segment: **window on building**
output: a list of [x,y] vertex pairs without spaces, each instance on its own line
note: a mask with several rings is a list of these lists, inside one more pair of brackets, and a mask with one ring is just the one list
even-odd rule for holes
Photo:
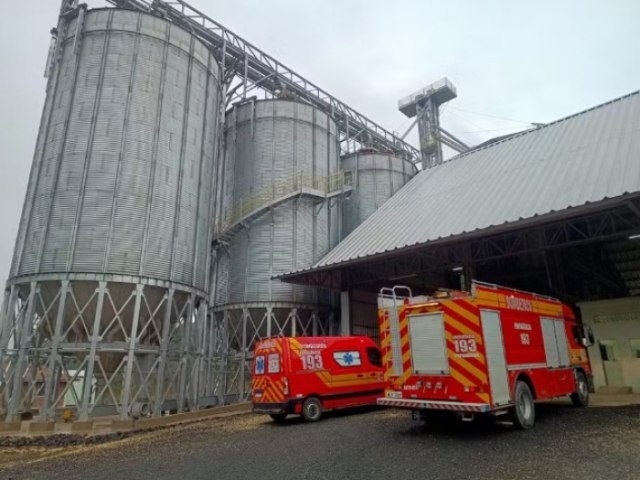
[[603,361],[618,361],[617,346],[617,340],[601,340],[599,343],[600,354]]
[[368,358],[371,365],[379,367],[382,367],[382,358],[381,353],[379,349],[375,347],[369,347],[366,349]]
[[632,357],[640,359],[640,338],[635,338],[637,339],[630,339],[630,344]]

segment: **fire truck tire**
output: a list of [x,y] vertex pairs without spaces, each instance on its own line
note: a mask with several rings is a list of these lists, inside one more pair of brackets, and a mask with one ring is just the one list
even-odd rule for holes
[[576,392],[570,395],[572,402],[575,407],[584,407],[588,406],[589,402],[589,388],[586,377],[582,372],[577,372],[576,377]]
[[306,422],[314,422],[319,420],[322,414],[322,405],[320,401],[317,397],[308,397],[304,402],[302,408],[302,416]]
[[514,401],[515,405],[513,413],[513,422],[515,427],[525,430],[532,428],[535,422],[535,405],[532,393],[528,385],[522,381],[517,381],[515,387]]
[[282,424],[285,423],[287,415],[288,414],[271,414],[270,417],[272,418],[274,422],[278,424]]

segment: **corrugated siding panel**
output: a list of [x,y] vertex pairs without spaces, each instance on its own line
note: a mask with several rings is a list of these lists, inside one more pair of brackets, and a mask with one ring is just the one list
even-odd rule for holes
[[[21,225],[12,275],[52,272],[85,272],[142,275],[163,280],[171,280],[204,289],[212,214],[210,210],[216,139],[218,132],[218,67],[205,46],[185,31],[158,18],[131,11],[103,9],[87,12],[77,58],[73,53],[73,37],[63,38],[62,57],[55,74],[59,73],[58,83],[48,96]],[[76,31],[74,19],[67,30],[69,36]]]
[[[600,201],[640,190],[640,91],[543,127],[459,156],[437,167],[421,172],[315,266],[319,268],[389,251],[488,228]],[[431,214],[425,214],[427,204]]]
[[[295,175],[302,174],[309,179],[313,175],[325,177],[338,170],[336,128],[326,115],[307,105],[289,101],[276,100],[248,103],[235,107],[227,116],[225,139],[225,156],[224,175],[220,180],[223,186],[221,211],[223,219],[242,203],[255,198],[256,194],[269,196],[274,186],[290,185]],[[320,205],[317,200],[304,196],[286,201],[251,221],[249,229],[241,229],[229,240],[228,255],[222,254],[224,259],[217,262],[216,304],[277,301],[307,303],[317,303],[318,293],[314,289],[270,280],[272,276],[295,269],[308,268],[338,243],[338,206]]]
[[416,172],[415,167],[411,162],[388,154],[372,153],[358,153],[342,159],[342,170],[353,170],[354,190],[350,196],[342,202],[342,237],[345,237],[370,216],[414,176]]

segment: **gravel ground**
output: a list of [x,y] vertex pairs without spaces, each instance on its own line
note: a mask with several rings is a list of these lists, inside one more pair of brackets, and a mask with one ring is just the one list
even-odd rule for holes
[[426,425],[412,420],[407,412],[390,410],[359,410],[333,413],[316,424],[305,424],[294,417],[282,427],[273,423],[267,417],[247,415],[155,432],[103,445],[53,449],[48,457],[29,462],[17,451],[14,464],[6,464],[0,472],[0,478],[16,480],[29,479],[216,479],[375,479],[396,480],[405,478],[426,479],[609,479],[640,479],[640,407],[574,409],[565,405],[539,404],[536,427],[530,431],[515,431],[505,425],[459,423],[438,425]]

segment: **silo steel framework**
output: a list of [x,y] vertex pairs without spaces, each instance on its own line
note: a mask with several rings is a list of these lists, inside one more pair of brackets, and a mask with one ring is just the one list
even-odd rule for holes
[[219,348],[212,318],[207,316],[209,267],[218,136],[221,115],[220,68],[208,47],[189,32],[161,18],[144,13],[114,9],[86,10],[86,5],[65,10],[65,2],[50,56],[45,104],[2,312],[0,389],[8,422],[24,412],[37,410],[43,418],[53,418],[68,396],[80,420],[92,415],[117,412],[122,416],[188,409],[218,400],[213,370]]
[[[0,332],[0,390],[9,422],[23,410],[36,408],[46,417],[52,417],[59,402],[71,384],[83,377],[76,400],[79,417],[97,413],[101,396],[111,397],[109,408],[118,410],[123,417],[149,402],[155,415],[163,408],[192,408],[225,400],[229,346],[237,336],[221,316],[205,314],[209,297],[209,258],[200,261],[206,228],[189,229],[174,220],[170,268],[157,261],[167,249],[151,229],[165,230],[167,221],[151,214],[145,216],[140,255],[136,255],[139,237],[116,231],[118,222],[112,214],[102,250],[86,239],[101,241],[100,228],[87,232],[87,205],[100,206],[104,188],[88,167],[99,161],[109,165],[107,156],[98,160],[102,141],[116,147],[121,159],[143,121],[155,116],[148,111],[158,102],[164,107],[155,119],[176,115],[176,106],[171,95],[144,102],[140,119],[135,119],[132,99],[136,91],[154,89],[153,80],[141,81],[136,73],[150,67],[151,55],[113,55],[93,69],[84,81],[104,93],[111,70],[102,66],[118,57],[130,60],[119,67],[130,71],[122,83],[130,89],[119,97],[127,100],[119,106],[117,84],[111,92],[112,104],[95,93],[93,105],[80,112],[85,124],[76,123],[79,135],[71,151],[86,149],[84,157],[68,155],[81,172],[81,178],[68,178],[79,186],[80,195],[61,196],[56,215],[45,214],[47,224],[33,253],[29,249],[17,254],[31,237],[22,219],[12,269],[1,312],[2,328]],[[207,57],[207,90],[215,109],[205,102],[203,145],[213,149],[213,156],[201,156],[215,168],[216,152],[221,150],[222,135],[217,134],[227,105],[261,91],[268,98],[280,97],[283,92],[326,113],[336,122],[340,154],[353,152],[365,146],[419,160],[419,151],[229,30],[181,0],[107,0],[129,12],[114,10],[113,16],[143,14],[137,18],[154,18],[186,41],[171,45],[172,33],[156,39],[151,31],[142,36],[122,22],[108,37],[130,37],[139,53],[146,44],[165,40],[168,57],[190,58],[189,65],[196,65],[192,53]],[[62,0],[61,15],[47,62],[48,90],[23,216],[41,190],[37,184],[43,163],[38,157],[49,143],[67,144],[68,120],[49,132],[48,119],[55,107],[53,99],[63,65],[72,72],[72,83],[83,77],[79,62],[85,52],[85,20],[93,15],[76,0]],[[180,77],[190,68],[170,69],[167,62],[151,78],[181,78],[185,98],[202,86],[196,79]],[[165,142],[156,141],[156,154],[178,146],[181,152],[194,143],[194,132],[186,128]],[[288,310],[294,317],[287,317],[293,331],[331,333],[317,317],[295,320],[296,309]],[[70,238],[63,238],[54,231],[49,242],[50,220],[65,217],[74,210]],[[122,114],[124,123],[132,128],[115,144],[114,123],[107,120],[114,112]],[[56,187],[68,150],[60,151],[44,169],[47,176],[53,167]],[[192,243],[198,254],[189,266],[189,249],[183,248],[185,231],[201,240]],[[78,96],[74,90],[56,98],[56,105],[69,109]],[[138,185],[134,180],[127,192],[121,189],[133,210],[146,201],[133,201]],[[103,370],[110,364],[115,381],[99,371],[99,380],[86,369]],[[179,191],[195,171],[180,169]],[[123,241],[118,269],[117,248],[110,254],[115,237]],[[41,201],[32,217],[36,218],[50,207]],[[33,270],[17,271],[15,265],[27,265],[31,254]],[[105,42],[101,51],[106,55],[119,46]],[[242,311],[246,322],[253,306],[246,302]],[[281,304],[275,303],[264,315],[278,314]],[[143,140],[134,147],[143,158],[146,146]],[[94,248],[104,255],[102,264],[95,264]],[[267,322],[271,329],[284,334],[280,324]],[[165,205],[172,202],[160,193],[158,197]],[[86,104],[91,101],[91,92],[85,89]],[[198,184],[197,196],[207,191]],[[100,128],[106,128],[105,138],[100,138]],[[180,161],[187,162],[188,155],[179,155]],[[71,63],[64,63],[71,50]],[[217,190],[213,177],[211,193]],[[135,28],[148,21],[140,19]],[[174,118],[178,126],[186,123]],[[119,333],[109,331],[116,326]]]
[[249,365],[255,341],[273,335],[312,335],[332,333],[333,308],[331,292],[287,284],[271,278],[279,274],[311,266],[332,248],[339,241],[339,198],[352,187],[344,183],[344,174],[339,169],[337,127],[328,115],[307,104],[288,100],[251,100],[235,105],[225,118],[225,147],[220,170],[214,259],[212,313],[225,327],[228,353],[226,393],[236,398],[248,395]]

